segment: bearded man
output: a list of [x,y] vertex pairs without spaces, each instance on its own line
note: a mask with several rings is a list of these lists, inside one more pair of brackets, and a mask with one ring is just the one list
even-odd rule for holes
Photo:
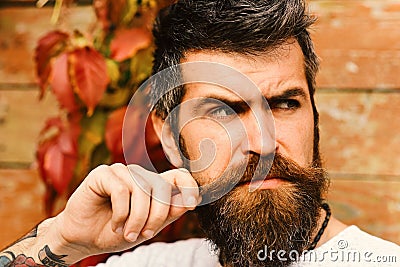
[[110,258],[103,266],[364,266],[383,266],[376,262],[379,257],[393,256],[384,266],[395,266],[400,259],[400,248],[394,244],[369,235],[355,226],[348,226],[335,219],[323,199],[329,182],[321,163],[319,151],[318,114],[314,101],[315,79],[319,63],[308,31],[314,20],[305,10],[305,4],[300,0],[183,0],[160,12],[154,31],[156,49],[150,93],[152,114],[155,130],[171,163],[179,168],[158,174],[134,165],[101,166],[92,171],[71,197],[64,211],[54,218],[47,219],[29,234],[1,253],[0,266],[19,266],[21,260],[29,259],[31,266],[67,266],[87,256],[107,252],[121,251],[135,246],[149,239],[188,210],[195,209],[207,239],[191,239],[168,244],[160,243],[138,247],[132,252]]

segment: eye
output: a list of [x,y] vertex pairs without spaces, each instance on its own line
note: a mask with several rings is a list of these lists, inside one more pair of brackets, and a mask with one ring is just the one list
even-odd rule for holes
[[209,113],[210,117],[211,117],[218,119],[222,119],[220,120],[231,118],[237,114],[231,107],[227,106],[222,106],[214,109]]
[[300,102],[294,99],[283,99],[278,101],[271,106],[272,109],[291,110],[292,110],[296,109],[300,107]]

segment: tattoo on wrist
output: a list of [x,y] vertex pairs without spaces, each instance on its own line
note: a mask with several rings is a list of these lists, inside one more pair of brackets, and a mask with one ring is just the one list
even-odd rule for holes
[[51,252],[51,251],[47,244],[43,249],[39,251],[39,255],[38,256],[40,260],[44,265],[45,266],[64,267],[68,267],[68,266],[62,258],[66,257],[68,255],[57,255]]
[[0,267],[58,267],[69,267],[62,258],[66,257],[66,255],[57,255],[52,252],[47,244],[41,251],[40,249],[38,256],[41,263],[40,264],[36,263],[32,257],[28,257],[23,254],[16,256],[12,252],[8,251],[3,252],[4,254],[8,254],[12,257],[10,258],[6,256],[0,256]]
[[11,256],[12,260],[11,261],[8,257],[4,256],[0,256],[0,267],[7,266],[8,266],[8,264],[12,261],[14,261],[16,257],[15,257],[14,253],[13,253],[9,251],[5,251],[2,253],[7,254],[9,254]]
[[1,256],[0,259],[0,267],[45,267],[44,265],[37,264],[32,257],[28,257],[23,254],[21,254],[16,257],[14,255],[13,260],[11,260],[5,256]]

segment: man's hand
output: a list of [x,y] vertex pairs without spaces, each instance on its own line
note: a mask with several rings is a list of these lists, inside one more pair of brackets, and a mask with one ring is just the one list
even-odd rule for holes
[[64,211],[56,217],[55,223],[60,237],[70,246],[88,255],[114,251],[124,250],[151,238],[169,224],[180,217],[188,210],[194,209],[201,200],[197,184],[188,171],[183,169],[171,170],[161,174],[156,174],[136,165],[115,164],[111,166],[100,166],[92,171],[73,194],[69,200]]

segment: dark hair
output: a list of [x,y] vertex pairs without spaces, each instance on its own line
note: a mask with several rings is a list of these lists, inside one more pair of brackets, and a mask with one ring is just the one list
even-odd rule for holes
[[[246,55],[256,55],[263,52],[272,51],[292,38],[296,39],[300,46],[304,55],[305,71],[311,98],[314,114],[314,161],[318,152],[319,135],[318,128],[318,113],[316,109],[313,96],[315,91],[315,77],[318,70],[319,60],[315,53],[308,29],[316,19],[308,14],[303,0],[181,0],[160,12],[156,21],[153,32],[156,46],[154,57],[153,74],[172,66],[177,65],[188,51],[210,50],[228,53],[238,53]],[[179,87],[169,91],[168,85],[173,83],[165,80],[158,82],[156,78],[150,93],[157,115],[164,118],[179,104],[185,92],[184,87]],[[180,79],[176,76],[168,79]]]

